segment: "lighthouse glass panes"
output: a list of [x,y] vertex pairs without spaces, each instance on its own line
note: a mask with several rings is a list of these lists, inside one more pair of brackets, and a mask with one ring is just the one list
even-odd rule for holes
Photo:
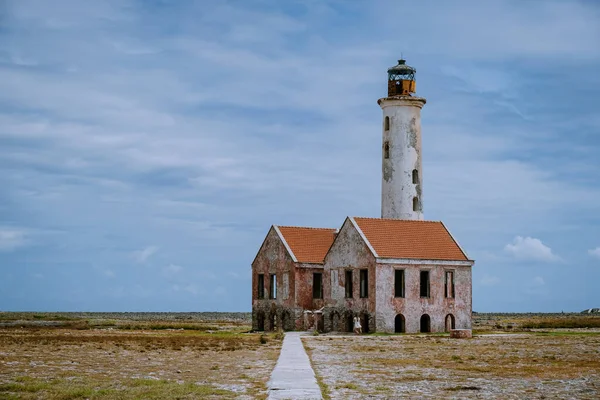
[[398,60],[398,65],[397,65],[388,69],[388,96],[409,95],[416,91],[415,80],[415,76],[416,70],[406,64],[404,59]]

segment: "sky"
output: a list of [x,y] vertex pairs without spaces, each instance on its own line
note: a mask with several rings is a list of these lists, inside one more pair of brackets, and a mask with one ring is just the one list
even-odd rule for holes
[[593,1],[441,1],[243,0],[235,1],[97,0],[0,0],[0,310],[27,311],[249,311],[251,307],[251,264],[271,224],[340,228],[346,216],[380,217],[381,192],[381,111],[376,101],[387,94],[387,70],[402,56],[416,69],[417,94],[428,99],[422,111],[423,207],[426,220],[442,220],[475,263],[473,270],[473,310],[480,312],[567,312],[600,306],[600,145],[600,3]]

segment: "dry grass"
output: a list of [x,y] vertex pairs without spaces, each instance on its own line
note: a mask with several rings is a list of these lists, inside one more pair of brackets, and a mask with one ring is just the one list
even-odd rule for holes
[[[461,398],[467,397],[524,398],[533,392],[550,397],[598,398],[600,394],[600,334],[563,334],[543,335],[532,333],[523,333],[516,335],[493,335],[466,340],[451,339],[447,337],[410,335],[346,337],[342,336],[307,337],[303,338],[316,371],[329,391],[331,399],[359,399],[368,394],[371,398],[387,398],[409,393],[419,393],[420,397],[447,397],[450,391],[459,393]],[[388,388],[387,392],[376,390],[372,388]]]
[[[101,321],[86,321],[85,329],[57,327],[0,328],[0,398],[63,399],[89,398],[118,399],[141,398],[148,399],[171,398],[265,398],[267,382],[279,354],[282,339],[275,335],[264,335],[248,333],[250,326],[228,322],[193,322],[194,329],[185,329],[190,324],[173,321],[119,321],[112,326]],[[80,324],[81,320],[65,322]]]

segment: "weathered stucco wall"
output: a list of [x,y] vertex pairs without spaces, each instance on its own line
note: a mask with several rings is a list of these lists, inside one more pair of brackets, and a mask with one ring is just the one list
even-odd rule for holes
[[[261,325],[267,330],[284,329],[289,330],[298,328],[296,323],[301,317],[301,312],[295,304],[295,287],[296,283],[295,264],[274,228],[271,228],[252,265],[252,299],[253,329],[259,330]],[[277,299],[270,299],[270,274],[276,274]],[[264,299],[258,299],[258,274],[264,274]]]
[[[313,279],[314,273],[322,273],[324,278],[324,270],[322,265],[316,264],[298,264],[295,274],[296,278],[295,290],[296,296],[296,303],[298,307],[307,310],[313,310],[320,309],[325,304],[323,299],[317,299],[313,298]],[[323,298],[325,297],[325,292],[323,286]]]
[[[471,266],[457,265],[450,262],[442,262],[440,263],[414,264],[377,264],[377,289],[376,310],[377,332],[394,332],[396,314],[402,314],[405,319],[405,332],[410,333],[420,332],[420,322],[422,314],[429,314],[431,322],[431,332],[445,332],[446,315],[451,314],[455,317],[455,328],[460,329],[471,329],[472,294],[471,289]],[[403,269],[405,273],[405,298],[395,298],[394,277],[396,269]],[[420,298],[420,270],[430,270],[430,298]],[[454,271],[454,280],[455,298],[445,298],[445,271]]]
[[[417,220],[423,220],[423,199],[422,186],[423,176],[421,150],[421,123],[420,112],[425,102],[424,98],[405,96],[397,96],[392,98],[382,98],[378,102],[383,111],[382,175],[382,218]],[[418,183],[413,183],[413,170],[418,170]],[[417,211],[413,211],[413,200],[416,196],[419,206]],[[389,158],[385,158],[385,148],[387,142],[389,146]],[[386,130],[385,118],[389,117],[389,129]]]
[[[368,324],[372,332],[375,326],[375,300],[376,296],[375,259],[373,255],[350,220],[346,219],[324,261],[324,284],[325,294],[327,298],[324,313],[324,319],[325,331],[348,331],[348,319],[352,316],[359,316],[363,321],[363,326]],[[360,298],[360,269],[368,269],[368,298]],[[353,286],[352,298],[345,298],[345,270],[352,270]]]

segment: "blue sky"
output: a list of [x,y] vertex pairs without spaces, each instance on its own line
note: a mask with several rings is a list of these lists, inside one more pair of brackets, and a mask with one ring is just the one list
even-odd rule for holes
[[250,264],[271,224],[339,228],[346,216],[380,216],[381,111],[375,100],[386,95],[386,71],[402,54],[417,71],[417,92],[428,100],[422,112],[424,205],[425,218],[443,221],[476,263],[473,272],[474,311],[573,311],[600,306],[600,54],[600,7],[595,1],[420,1],[265,1],[4,0],[0,6],[0,310],[175,311],[248,311],[250,307]]

